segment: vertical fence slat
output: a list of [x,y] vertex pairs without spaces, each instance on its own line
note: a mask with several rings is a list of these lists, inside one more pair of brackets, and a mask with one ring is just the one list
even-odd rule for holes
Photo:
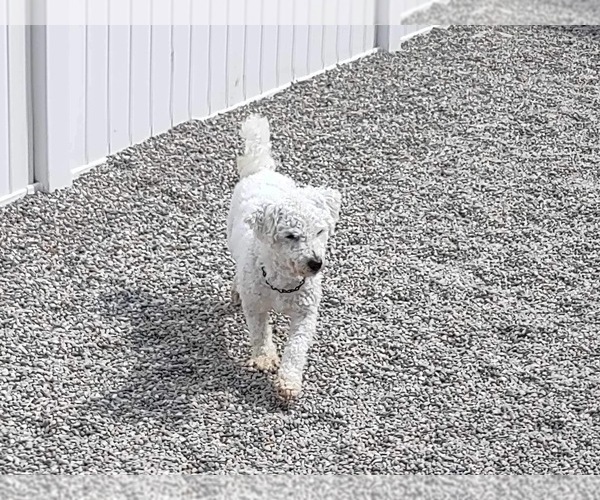
[[151,44],[151,100],[152,134],[156,135],[167,131],[171,126],[171,79],[172,63],[171,52],[172,48],[171,31],[170,21],[171,17],[171,3],[163,0],[152,0],[152,18],[155,23],[152,25]]
[[244,82],[245,60],[245,4],[233,0],[229,0],[228,19],[230,25],[228,30],[227,51],[227,103],[229,107],[244,101]]
[[69,163],[71,171],[88,163],[86,148],[86,89],[87,40],[85,23],[87,12],[86,0],[82,2],[71,2],[69,6],[70,12],[74,18],[83,20],[84,24],[68,26],[69,46],[69,52],[68,56],[69,64],[69,124],[70,138]]
[[351,39],[352,35],[352,26],[344,22],[344,20],[340,20],[343,22],[337,26],[337,45],[336,54],[337,62],[347,61],[352,55],[351,45],[352,41]]
[[223,0],[210,0],[210,21],[209,60],[210,73],[209,76],[210,80],[209,85],[210,109],[211,113],[225,109],[227,106],[227,50],[228,34],[227,3]]
[[36,114],[33,124],[34,136],[34,162],[35,180],[41,184],[43,190],[50,191],[68,186],[73,182],[69,162],[69,127],[65,125],[65,111],[69,106],[69,94],[64,90],[68,88],[69,78],[68,58],[64,56],[69,53],[69,32],[62,26],[45,26],[32,26],[31,35],[32,70],[33,86],[32,90],[33,104]]
[[226,62],[227,40],[227,25],[220,24],[210,26],[209,55],[209,60],[210,73],[207,77],[210,79],[209,86],[209,95],[210,113],[212,113],[227,108],[227,66]]
[[278,0],[263,0],[261,15],[263,25],[261,45],[261,88],[264,93],[277,87],[277,54],[278,24],[277,10]]
[[376,42],[375,38],[376,34],[376,20],[377,0],[363,0],[365,8],[365,20],[364,43],[364,50],[370,50],[376,46]]
[[[19,23],[8,27],[8,41],[9,46],[8,75],[9,103],[8,101],[10,128],[9,132],[10,154],[10,184],[13,193],[24,190],[30,182],[30,167],[31,163],[29,149],[30,145],[28,112],[27,51],[27,28]],[[11,5],[15,10],[11,11],[11,15],[24,15],[25,4],[16,3]]]
[[131,52],[130,41],[130,26],[121,24],[117,25],[116,20],[129,22],[130,0],[110,0],[110,20],[113,24],[109,25],[109,71],[109,100],[109,150],[111,154],[121,150],[130,145],[130,105],[129,101]]
[[173,67],[172,90],[172,124],[176,125],[191,119],[190,110],[190,33],[191,29],[189,15],[190,17],[191,0],[176,0],[173,4],[174,11],[173,28],[172,32],[173,42]]
[[324,27],[322,24],[322,16],[324,0],[309,0],[309,36],[308,59],[308,68],[310,74],[323,68],[323,39]]
[[[9,107],[8,82],[9,78],[8,73],[8,29],[6,25],[0,25],[0,197],[5,196],[11,193],[10,172],[9,128]],[[0,0],[0,6],[1,12],[6,12],[7,4],[7,0]]]
[[193,1],[191,6],[192,12],[191,18],[196,22],[206,24],[194,24],[191,31],[190,82],[190,105],[192,118],[197,119],[202,118],[209,115],[210,111],[209,83],[210,75],[210,63],[209,59],[210,49],[210,28],[208,24],[210,12],[210,6],[207,1],[201,2]]
[[241,25],[231,25],[228,30],[228,40],[227,44],[228,48],[227,74],[228,78],[227,85],[227,94],[228,106],[242,102],[244,99],[244,67],[245,37],[245,26]]
[[250,25],[246,27],[245,40],[246,47],[245,52],[245,72],[244,79],[245,97],[246,99],[254,97],[261,93],[261,59],[262,51],[261,47],[262,35],[262,26],[258,25]]
[[151,136],[151,112],[150,108],[151,102],[150,86],[151,74],[151,55],[150,51],[151,39],[151,5],[147,2],[134,1],[132,5],[132,16],[136,21],[136,25],[132,25],[131,38],[131,76],[130,121],[131,139],[132,143],[138,143]]
[[262,26],[261,41],[261,90],[264,92],[268,91],[277,87],[277,46],[276,48],[278,26],[272,24]]
[[245,42],[244,65],[245,70],[244,81],[244,93],[246,99],[254,97],[261,93],[261,80],[262,50],[261,46],[262,40],[262,31],[261,0],[246,0],[245,18],[247,25],[245,33]]
[[351,0],[350,5],[350,22],[351,26],[350,41],[350,51],[352,57],[359,54],[363,51],[365,24],[365,9],[364,7],[366,0]]
[[322,54],[323,67],[327,67],[334,64],[338,61],[338,48],[337,44],[338,34],[337,18],[338,14],[337,9],[337,0],[324,0],[323,2],[322,19],[324,23],[323,29]]
[[86,151],[86,57],[87,50],[86,41],[86,26],[69,26],[69,92],[70,98],[69,121],[69,127],[72,138],[70,142],[70,167],[72,170],[88,163]]
[[[108,92],[108,0],[87,0],[88,12],[87,16],[88,22],[96,23],[87,27],[87,83],[86,99],[87,110],[86,114],[87,154],[87,161],[93,162],[104,157],[109,153]],[[102,21],[105,25],[99,25]]]
[[310,3],[306,0],[293,0],[294,13],[293,40],[293,76],[295,80],[309,74],[309,56],[308,52],[309,48],[309,13]]
[[337,46],[336,53],[338,62],[348,60],[351,56],[351,36],[352,28],[351,24],[352,20],[351,15],[352,14],[351,10],[352,2],[347,0],[337,0],[336,16],[337,36]]
[[294,47],[294,5],[289,6],[287,2],[284,4],[279,3],[278,12],[278,21],[279,25],[277,43],[277,66],[278,78],[277,85],[280,86],[292,81],[294,76],[292,71],[293,67]]

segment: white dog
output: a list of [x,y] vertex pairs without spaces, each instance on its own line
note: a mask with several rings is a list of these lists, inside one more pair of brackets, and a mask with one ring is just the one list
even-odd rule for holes
[[[286,401],[300,395],[303,373],[309,348],[314,336],[322,292],[320,271],[324,266],[328,239],[333,232],[339,217],[341,194],[335,189],[307,187],[298,187],[290,178],[275,172],[276,165],[271,153],[269,124],[266,118],[254,115],[246,119],[242,126],[241,134],[245,142],[245,153],[236,160],[240,179],[233,192],[228,219],[228,246],[236,264],[236,273],[232,289],[232,300],[242,305],[248,327],[252,352],[249,364],[256,369],[274,371],[279,367],[276,382],[277,393]],[[272,338],[269,314],[273,309],[289,316],[292,324],[281,362]]]

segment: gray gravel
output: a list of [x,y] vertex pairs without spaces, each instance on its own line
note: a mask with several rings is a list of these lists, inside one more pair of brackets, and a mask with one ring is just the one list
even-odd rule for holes
[[[377,54],[295,86],[277,96],[206,122],[191,122],[114,157],[66,191],[24,199],[0,211],[0,472],[81,472],[510,473],[600,473],[600,308],[598,279],[600,268],[600,41],[588,30],[502,27],[439,29],[410,41],[399,54]],[[228,304],[232,265],[225,246],[224,222],[235,171],[239,121],[252,110],[270,117],[283,172],[291,172],[300,181],[339,187],[346,200],[327,275],[318,342],[310,356],[303,398],[289,409],[279,405],[267,376],[244,369],[248,348],[241,312]],[[286,322],[275,319],[279,339]]]
[[451,0],[441,3],[435,3],[429,8],[417,12],[402,21],[405,25],[427,25],[431,24],[444,25],[589,25],[600,24],[600,3],[595,0]]
[[249,476],[165,474],[148,476],[126,475],[10,475],[0,476],[0,492],[3,500],[61,500],[74,498],[78,500],[189,499],[216,500],[233,499],[256,500],[260,499],[285,500],[296,497],[304,500],[341,499],[348,500],[359,499],[396,500],[400,498],[415,500],[451,499],[456,500],[585,500],[596,498],[600,487],[600,476],[542,475],[533,476],[517,475],[394,475],[255,475]]

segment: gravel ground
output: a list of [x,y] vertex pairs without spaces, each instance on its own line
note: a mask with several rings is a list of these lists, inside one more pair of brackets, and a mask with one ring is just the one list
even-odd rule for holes
[[[519,473],[600,473],[600,355],[599,326],[600,216],[600,42],[589,29],[501,27],[440,29],[409,41],[398,54],[376,54],[300,84],[272,98],[205,122],[191,122],[116,156],[63,192],[26,198],[0,211],[0,472],[72,472]],[[270,117],[282,169],[303,182],[332,185],[344,191],[345,204],[327,275],[318,342],[311,353],[303,398],[288,409],[279,405],[267,376],[244,369],[248,348],[241,311],[228,305],[232,265],[226,250],[224,224],[234,173],[239,121],[252,110]],[[276,317],[276,332],[281,341],[286,321]]]
[[370,475],[275,475],[230,476],[218,475],[182,475],[128,475],[10,475],[0,476],[0,491],[3,500],[60,500],[74,498],[79,500],[182,499],[197,499],[208,500],[237,499],[252,500],[256,499],[285,500],[300,498],[304,500],[339,499],[362,499],[395,500],[399,498],[409,498],[413,500],[452,499],[469,500],[578,500],[595,498],[600,487],[600,476],[542,475],[533,476],[515,475],[442,475],[438,476],[424,475]]
[[404,24],[413,25],[482,25],[486,24],[495,25],[593,25],[600,24],[600,3],[595,0],[449,0],[442,3],[437,3],[425,10],[419,11],[404,20]]

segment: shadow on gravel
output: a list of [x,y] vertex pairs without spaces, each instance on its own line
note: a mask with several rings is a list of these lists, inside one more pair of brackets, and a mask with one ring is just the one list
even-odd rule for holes
[[[281,407],[274,393],[270,376],[251,371],[244,366],[246,342],[231,326],[243,321],[242,312],[229,303],[214,298],[215,290],[194,290],[193,297],[205,297],[204,303],[190,298],[190,302],[173,304],[134,292],[124,290],[115,295],[104,297],[105,314],[121,325],[129,323],[129,331],[121,333],[126,339],[122,354],[125,369],[115,377],[125,382],[116,389],[91,402],[90,412],[110,413],[115,419],[139,421],[148,418],[172,421],[198,414],[199,409],[223,410],[230,404],[245,404],[252,408],[261,407],[268,411],[279,411]],[[234,356],[233,351],[240,353]]]

